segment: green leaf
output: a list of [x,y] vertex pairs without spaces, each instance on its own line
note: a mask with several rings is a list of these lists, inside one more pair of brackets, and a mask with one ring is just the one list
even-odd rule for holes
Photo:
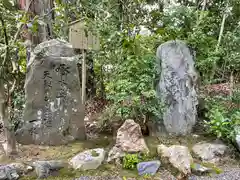
[[11,10],[15,9],[14,8],[13,4],[9,1],[11,0],[2,0],[3,5],[6,9]]

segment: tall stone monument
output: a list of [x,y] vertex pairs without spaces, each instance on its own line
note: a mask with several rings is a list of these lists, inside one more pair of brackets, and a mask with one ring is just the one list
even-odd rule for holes
[[54,145],[58,145],[65,144],[73,140],[85,140],[84,111],[84,106],[81,101],[81,92],[78,72],[77,67],[77,59],[74,53],[74,50],[71,45],[63,41],[57,40],[50,40],[39,44],[31,55],[31,58],[27,65],[27,72],[25,86],[26,101],[23,119],[24,121],[23,126],[18,129],[16,133],[17,141],[21,144],[31,144]]
[[157,88],[157,90],[159,97],[165,105],[165,108],[163,116],[163,122],[166,129],[168,133],[175,135],[185,135],[191,132],[193,126],[195,125],[197,116],[197,106],[198,102],[197,98],[196,87],[197,74],[194,65],[194,60],[192,55],[187,45],[182,41],[176,40],[166,42],[159,46],[157,50],[157,54],[158,64],[161,71],[160,79]]

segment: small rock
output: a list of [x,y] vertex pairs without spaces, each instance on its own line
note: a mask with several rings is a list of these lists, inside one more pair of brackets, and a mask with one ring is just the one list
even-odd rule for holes
[[227,149],[227,146],[221,143],[210,143],[200,142],[202,143],[198,143],[192,147],[194,148],[192,149],[195,154],[200,157],[203,162],[216,163],[220,161],[219,155],[220,156],[224,155]]
[[138,171],[139,175],[144,175],[146,174],[151,175],[155,175],[159,168],[161,164],[162,163],[158,160],[154,161],[151,161],[138,163],[137,166]]
[[59,170],[60,169],[65,167],[66,165],[66,163],[62,161],[55,160],[51,160],[49,161],[39,161],[33,162],[33,167],[34,165],[36,173],[39,179],[40,178],[48,178],[46,177],[50,176],[51,171]]
[[133,152],[131,153],[140,152],[149,152],[149,150],[146,144],[142,134],[140,125],[134,122],[134,120],[129,119],[127,120],[126,120],[122,126],[118,129],[116,142],[116,146],[121,148],[124,152]]
[[26,167],[27,171],[32,171],[33,169],[33,167],[32,166],[28,166]]
[[97,149],[88,150],[80,153],[73,157],[69,162],[70,165],[75,169],[87,170],[92,169],[97,169],[102,163],[105,157],[105,150],[101,148],[97,148]]
[[198,138],[200,136],[196,134],[191,135],[195,138]]
[[39,179],[44,178],[48,178],[46,177],[50,176],[50,165],[46,163],[43,163],[35,162],[34,165],[37,176]]
[[198,174],[208,173],[209,172],[213,170],[210,168],[208,168],[197,163],[195,163],[191,165],[191,167],[192,171]]
[[162,144],[158,146],[157,150],[161,157],[167,157],[170,163],[182,173],[185,175],[187,175],[191,173],[191,165],[193,161],[193,159],[187,147],[178,145],[175,145],[168,147]]
[[129,153],[146,152],[146,153],[150,151],[149,150],[146,144],[142,134],[140,125],[134,122],[134,120],[129,119],[124,122],[124,123],[118,130],[117,132],[116,143],[114,147],[110,150],[107,161],[109,162],[124,155],[125,152]]
[[[12,163],[8,165],[16,169],[17,173],[22,174],[24,174],[33,170],[33,167],[29,166],[24,165],[26,164],[20,163]],[[32,168],[29,168],[30,167]]]
[[18,171],[24,171],[25,167],[25,165],[21,163],[12,163],[8,165],[11,166],[17,170]]
[[17,171],[13,166],[5,165],[0,165],[0,180],[15,180],[19,179],[20,176],[18,175]]
[[109,162],[113,160],[121,158],[125,156],[125,153],[119,148],[115,146],[109,151],[108,156],[107,162]]

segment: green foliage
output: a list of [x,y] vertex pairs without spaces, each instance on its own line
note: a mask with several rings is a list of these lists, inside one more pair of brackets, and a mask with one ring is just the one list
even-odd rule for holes
[[207,115],[207,116],[209,119],[209,121],[205,121],[205,123],[210,133],[214,134],[215,135],[219,138],[226,139],[224,140],[230,141],[234,141],[234,139],[237,133],[239,133],[237,127],[239,127],[240,123],[240,113],[239,109],[234,111],[229,111],[225,106],[221,105],[222,103],[222,101],[215,101],[211,100],[212,104],[213,105],[209,106],[209,111]]
[[154,159],[155,157],[156,156],[152,156],[148,153],[138,153],[134,154],[126,154],[123,158],[123,168],[128,169],[132,169],[130,170],[136,169],[137,164],[144,161],[149,161]]
[[[174,6],[169,8],[157,0],[144,0],[138,1],[134,0],[124,1],[111,0],[107,1],[99,0],[91,1],[85,0],[65,1],[57,0],[54,8],[55,18],[53,22],[54,37],[68,40],[68,27],[70,22],[79,19],[84,20],[89,31],[93,30],[99,33],[100,37],[101,47],[100,51],[96,52],[88,52],[93,54],[95,79],[98,92],[105,92],[105,97],[112,102],[108,118],[109,122],[113,116],[119,116],[123,119],[130,118],[144,122],[141,120],[156,117],[160,120],[164,106],[157,98],[155,89],[157,80],[160,72],[157,72],[155,65],[156,60],[155,55],[157,46],[168,40],[179,39],[186,41],[196,53],[196,66],[204,83],[209,83],[228,80],[230,72],[239,77],[240,65],[239,45],[240,43],[240,0],[229,1],[228,9],[224,0],[217,3],[208,4],[203,12],[201,4],[188,1],[181,1],[179,6]],[[6,47],[5,41],[6,36],[11,43],[18,29],[21,24],[26,24],[30,22],[29,15],[16,9],[16,5],[9,0],[2,0],[0,3],[0,16],[3,17],[5,27],[7,32],[7,36],[4,33],[2,24],[0,30],[0,63],[2,64],[7,47],[9,50],[9,57],[17,62],[17,67],[20,71],[12,74],[11,61],[8,61],[4,68],[4,79],[6,84],[12,84],[12,79],[16,78],[18,83],[18,91],[22,89],[23,83],[23,78],[26,71],[26,50],[23,44],[24,40],[20,35],[15,43]],[[228,136],[228,128],[232,125],[225,121],[226,117],[233,118],[229,115],[221,115],[221,111],[218,106],[217,110],[211,110],[209,116],[213,122],[209,125],[215,128],[214,132],[220,136]],[[28,30],[34,34],[38,29],[38,24],[45,23],[47,18],[37,16],[34,19],[33,26]],[[218,47],[219,34],[222,20],[224,14],[228,14],[225,24],[221,42]],[[151,35],[147,36],[141,35],[138,31],[142,25],[150,29]],[[232,102],[239,103],[239,92],[235,92],[232,98]],[[12,98],[16,107],[18,103],[18,92]],[[214,79],[210,79],[213,69],[216,71]],[[146,5],[156,5],[154,8],[147,10]],[[112,69],[106,71],[106,66],[111,66]]]
[[205,123],[210,126],[210,132],[211,132],[216,135],[217,135],[218,138],[230,138],[231,133],[233,128],[232,125],[233,125],[230,119],[227,119],[224,115],[219,109],[215,107],[216,108],[211,109],[209,113],[209,117],[210,121]]
[[[94,71],[97,84],[97,93],[105,92],[104,96],[112,102],[108,110],[108,116],[102,119],[107,119],[109,124],[115,115],[122,118],[120,119],[133,118],[141,122],[146,117],[159,117],[156,119],[161,119],[163,105],[156,99],[155,85],[155,80],[160,73],[156,71],[155,64],[155,55],[157,46],[168,40],[177,39],[186,40],[196,53],[196,66],[204,83],[209,83],[221,81],[225,81],[231,72],[239,72],[239,55],[238,51],[239,39],[239,24],[240,17],[239,8],[239,1],[229,2],[229,11],[226,22],[220,46],[216,49],[218,42],[220,29],[222,18],[226,8],[226,4],[222,1],[218,3],[208,4],[203,12],[201,5],[193,3],[180,3],[180,6],[168,8],[155,0],[131,1],[118,1],[114,0],[106,1],[99,0],[95,1],[83,1],[77,0],[72,3],[63,3],[63,1],[56,1],[55,11],[59,14],[55,19],[54,24],[54,30],[56,37],[67,39],[66,28],[71,21],[78,19],[84,19],[89,30],[95,30],[100,34],[101,50],[98,52],[93,52],[94,64]],[[148,27],[152,34],[149,36],[141,36],[137,30],[142,26]],[[157,5],[154,9],[146,10],[145,5]],[[213,70],[216,66],[216,71],[214,79],[210,79]],[[106,66],[111,66],[112,69],[106,71]]]
[[[19,123],[22,118],[23,102],[24,96],[23,91],[23,85],[26,69],[26,50],[24,46],[23,42],[21,38],[21,28],[20,28],[23,23],[27,23],[27,19],[23,12],[18,11],[15,3],[14,5],[12,1],[5,0],[0,2],[0,20],[1,18],[0,27],[0,64],[1,70],[0,75],[0,79],[3,80],[1,86],[5,86],[5,96],[2,100],[8,103],[9,107],[7,109],[9,110],[8,117],[11,124],[9,127],[15,129]],[[12,62],[16,62],[16,69],[13,69]],[[12,86],[14,91],[9,96],[9,92]]]
[[156,93],[154,89],[155,88],[153,84],[156,74],[155,64],[156,60],[150,47],[154,45],[153,37],[149,38],[138,36],[134,37],[129,37],[124,40],[123,46],[125,46],[124,50],[124,54],[116,68],[114,73],[111,78],[109,83],[106,83],[106,88],[107,98],[113,101],[117,105],[116,114],[122,117],[123,119],[130,118],[138,119],[143,117],[143,115],[155,116],[160,117],[162,108],[156,97]]
[[203,162],[202,161],[201,165],[208,168],[213,169],[211,170],[215,171],[216,174],[220,174],[223,173],[223,170],[220,168],[216,166],[216,164],[209,163]]
[[133,170],[134,168],[135,170],[137,165],[140,161],[138,154],[126,154],[123,159],[123,168]]
[[239,89],[235,89],[233,92],[233,95],[231,97],[231,101],[236,104],[240,104],[240,87]]
[[24,93],[23,91],[15,90],[17,91],[13,94],[12,101],[13,101],[12,104],[12,110],[10,112],[10,121],[14,129],[16,130],[19,125],[22,121],[23,112],[25,100]]

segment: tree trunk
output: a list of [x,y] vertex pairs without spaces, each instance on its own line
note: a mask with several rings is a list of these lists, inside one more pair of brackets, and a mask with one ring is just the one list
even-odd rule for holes
[[8,118],[8,107],[7,109],[5,94],[4,89],[4,85],[2,81],[0,81],[0,116],[1,120],[3,123],[4,130],[6,141],[6,147],[4,148],[5,150],[6,155],[9,156],[15,155],[17,154],[16,143],[15,134],[11,125]]
[[[222,40],[224,28],[225,27],[225,23],[227,16],[228,5],[227,3],[226,10],[225,12],[224,12],[222,20],[219,34],[218,41],[217,46],[216,44],[215,52],[216,52],[218,51]],[[210,79],[211,81],[214,77],[217,69],[217,62],[215,61],[214,60],[212,69]]]
[[[30,39],[32,43],[33,46],[35,46],[47,40],[53,36],[52,28],[53,10],[53,0],[33,0],[35,1],[30,0],[26,0],[26,8],[30,7],[28,11],[30,14],[31,12],[31,16],[33,19],[36,15],[40,17],[41,21],[43,21],[43,19],[47,19],[44,23],[40,24],[38,24],[38,32],[35,34],[30,34]],[[28,9],[24,9],[26,10]]]
[[[6,26],[4,20],[4,16],[3,18],[1,14],[0,18],[1,24],[4,32],[4,36],[6,48],[4,58],[2,63],[0,67],[0,114],[1,122],[3,123],[3,127],[5,135],[6,141],[6,145],[4,149],[6,153],[7,156],[15,155],[17,152],[16,148],[16,144],[15,135],[13,130],[9,121],[8,112],[7,100],[4,89],[4,74],[5,76],[4,67],[8,64],[6,63],[10,60],[9,55],[9,40],[8,38]],[[16,67],[14,62],[12,61],[13,70],[14,72]],[[14,89],[15,83],[14,82],[13,86]]]

